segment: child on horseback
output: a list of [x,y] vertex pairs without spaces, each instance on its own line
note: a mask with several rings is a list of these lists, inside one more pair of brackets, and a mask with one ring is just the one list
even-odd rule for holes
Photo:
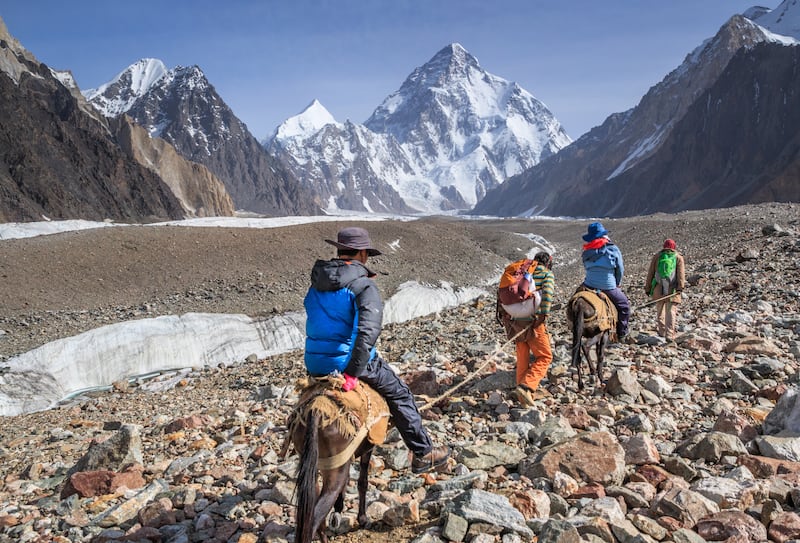
[[337,240],[324,240],[337,248],[337,258],[316,261],[311,272],[311,285],[304,301],[307,317],[306,325],[305,364],[311,376],[323,376],[337,372],[344,374],[344,391],[352,390],[360,379],[375,390],[386,400],[394,422],[404,441],[413,454],[412,471],[420,474],[445,464],[450,454],[449,446],[434,446],[422,423],[421,417],[409,388],[377,353],[375,346],[382,328],[382,300],[376,284],[370,279],[376,275],[366,267],[367,257],[381,255],[380,251],[374,248],[366,230],[358,227],[347,227],[338,232]]
[[599,290],[606,294],[618,311],[618,318],[616,332],[619,343],[625,341],[628,333],[628,325],[630,314],[630,303],[627,297],[620,287],[624,274],[624,266],[622,254],[617,246],[610,239],[607,231],[600,222],[593,222],[588,227],[587,234],[582,236],[584,242],[582,256],[582,260],[585,270],[585,278],[582,285],[593,290]]

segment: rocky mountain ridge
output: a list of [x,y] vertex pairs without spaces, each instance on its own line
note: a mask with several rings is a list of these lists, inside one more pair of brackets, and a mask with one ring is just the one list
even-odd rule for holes
[[264,150],[255,138],[221,98],[198,66],[167,68],[159,60],[143,59],[127,68],[112,81],[98,88],[85,90],[85,96],[106,115],[113,118],[123,114],[129,115],[136,123],[144,127],[152,137],[159,137],[171,144],[186,159],[203,165],[216,175],[224,184],[237,209],[269,215],[311,215],[319,213],[320,205],[313,194]]
[[[614,114],[558,155],[517,176],[488,195],[473,209],[475,214],[521,215],[618,216],[697,209],[769,200],[798,201],[798,188],[781,180],[782,173],[797,159],[793,144],[795,125],[764,120],[789,116],[791,108],[784,105],[782,97],[792,98],[790,81],[794,62],[785,49],[794,50],[795,38],[775,35],[759,23],[779,29],[768,17],[780,12],[785,19],[797,19],[800,8],[789,0],[770,12],[752,10],[748,13],[755,21],[739,15],[732,17],[715,36],[689,54],[683,64],[650,89],[637,106],[625,112]],[[750,125],[747,142],[767,142],[769,150],[754,151],[741,144],[739,123],[751,113],[760,120]],[[770,59],[770,72],[755,73],[751,68],[754,62],[764,62]]]
[[1,66],[5,98],[0,116],[3,120],[3,138],[4,185],[1,218],[5,221],[19,221],[76,218],[138,222],[200,216],[233,215],[233,206],[218,179],[203,168],[180,157],[162,140],[152,139],[123,119],[110,122],[85,100],[69,72],[56,71],[41,63],[10,35],[0,19],[0,38],[3,44]]

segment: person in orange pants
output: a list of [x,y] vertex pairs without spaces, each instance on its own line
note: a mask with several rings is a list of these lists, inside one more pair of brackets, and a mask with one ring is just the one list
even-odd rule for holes
[[498,302],[498,318],[503,325],[509,339],[524,331],[516,340],[516,387],[514,393],[520,403],[525,406],[533,405],[537,389],[541,381],[546,375],[553,358],[549,335],[545,321],[549,315],[553,299],[554,287],[554,277],[552,271],[552,256],[545,252],[540,252],[535,255],[536,266],[532,273],[532,281],[541,296],[541,300],[533,315],[528,317],[511,317]]
[[537,326],[535,319],[532,333],[528,334],[527,340],[516,342],[516,380],[517,386],[516,395],[525,399],[519,399],[523,403],[532,403],[534,390],[536,391],[542,379],[546,376],[553,357],[550,342],[550,338],[544,318],[543,316]]

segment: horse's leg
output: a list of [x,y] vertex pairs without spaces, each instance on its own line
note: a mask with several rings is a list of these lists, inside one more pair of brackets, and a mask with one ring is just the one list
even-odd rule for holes
[[314,525],[322,543],[327,543],[328,539],[325,533],[327,526],[327,517],[335,502],[342,498],[349,478],[350,460],[342,466],[333,470],[326,470],[321,472],[323,481],[322,490],[317,502],[314,512]]
[[610,331],[606,331],[602,333],[596,349],[597,357],[597,371],[596,375],[599,383],[603,385],[604,361],[605,350],[609,340]]
[[583,327],[583,312],[579,304],[573,303],[570,307],[573,324],[572,330],[573,334],[572,345],[572,365],[577,373],[579,391],[583,389],[583,384],[581,370],[581,358]]
[[373,445],[365,441],[364,445],[368,445],[360,457],[360,469],[358,483],[358,495],[359,499],[358,514],[357,519],[360,526],[367,526],[368,522],[366,514],[366,494],[368,487],[369,465],[373,450]]
[[595,372],[595,365],[592,360],[591,353],[591,349],[597,337],[593,337],[586,341],[583,345],[582,351],[586,359],[589,370],[589,377],[593,379]]

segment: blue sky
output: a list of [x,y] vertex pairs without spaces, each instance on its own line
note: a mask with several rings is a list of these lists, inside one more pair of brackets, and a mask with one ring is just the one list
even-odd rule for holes
[[[515,81],[547,105],[574,140],[610,115],[634,107],[645,92],[684,60],[685,56],[731,17],[758,2],[733,0],[574,0],[567,2],[536,0],[409,0],[159,1],[3,0],[0,12],[11,34],[41,61],[56,69],[70,69],[82,90],[101,85],[141,57],[160,58],[168,67],[198,65],[228,105],[260,141],[282,121],[302,110],[316,98],[340,121],[364,122],[386,96],[398,89],[409,74],[449,43],[459,42],[492,74]],[[760,4],[777,8],[778,0]]]

